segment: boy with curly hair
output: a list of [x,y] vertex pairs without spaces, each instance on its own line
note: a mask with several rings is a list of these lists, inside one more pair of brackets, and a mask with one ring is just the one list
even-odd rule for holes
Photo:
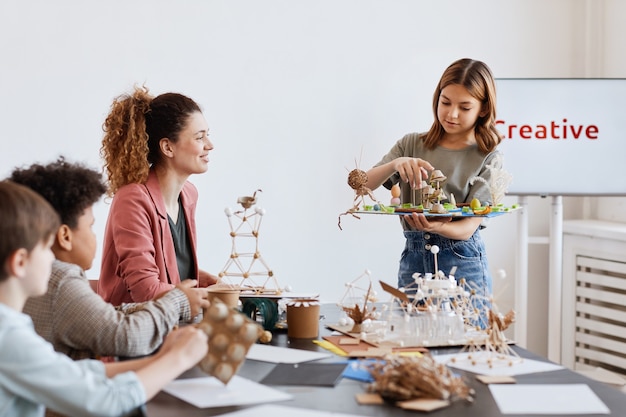
[[48,201],[60,216],[61,224],[54,234],[52,249],[56,258],[53,264],[48,290],[43,296],[31,298],[26,302],[23,311],[32,317],[37,333],[54,345],[55,350],[76,359],[116,356],[121,357],[138,357],[152,353],[160,346],[165,336],[182,321],[189,322],[208,305],[206,288],[196,288],[196,280],[185,280],[172,290],[151,301],[140,303],[130,303],[115,307],[101,298],[91,287],[84,271],[91,268],[96,250],[96,237],[91,227],[94,223],[93,206],[107,191],[99,172],[77,163],[71,163],[61,157],[48,165],[35,164],[12,172],[10,180],[28,187],[39,194]]

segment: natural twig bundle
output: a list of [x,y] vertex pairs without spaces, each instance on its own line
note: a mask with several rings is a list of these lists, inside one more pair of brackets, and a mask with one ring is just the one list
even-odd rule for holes
[[344,307],[342,308],[353,321],[357,324],[362,324],[366,320],[375,318],[374,313],[377,307],[373,307],[370,311],[365,305],[362,310],[358,304],[352,307]]
[[364,197],[369,196],[374,202],[378,202],[370,189],[366,187],[368,177],[366,172],[357,168],[351,171],[348,176],[348,184],[355,192],[355,196],[352,208],[339,215],[338,226],[341,230],[341,216],[348,214],[352,214],[355,218],[359,218],[354,212],[359,210],[360,204],[364,203]]
[[376,312],[376,308],[374,305],[371,309],[367,306],[371,299],[372,287],[371,281],[365,296],[362,309],[358,304],[349,307],[345,306],[342,307],[343,311],[347,313],[348,317],[350,317],[354,322],[355,327],[353,327],[353,331],[359,330],[361,329],[361,325],[365,320],[372,319],[376,317],[375,310]]
[[497,206],[505,196],[508,189],[508,187],[512,180],[512,175],[503,168],[503,158],[502,154],[496,154],[491,163],[485,166],[490,174],[489,182],[482,177],[476,176],[470,179],[469,183],[472,185],[477,181],[484,183],[489,187],[491,198],[491,203],[493,206]]
[[359,169],[353,169],[349,174],[348,179],[348,183],[351,188],[358,192],[362,193],[366,190],[363,189],[368,180],[367,174],[363,171]]
[[437,363],[431,356],[420,356],[422,357],[390,355],[383,361],[370,365],[370,372],[375,381],[370,385],[369,390],[377,393],[387,400],[394,401],[402,401],[426,398],[449,400],[463,399],[469,402],[473,401],[474,390],[468,386],[459,376],[455,376],[444,364]]

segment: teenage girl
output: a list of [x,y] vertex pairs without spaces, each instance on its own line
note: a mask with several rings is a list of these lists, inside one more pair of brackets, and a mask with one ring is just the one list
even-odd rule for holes
[[[460,59],[449,66],[444,72],[433,94],[433,111],[435,120],[428,132],[408,134],[398,141],[384,157],[369,171],[367,187],[373,190],[382,185],[389,189],[399,182],[401,190],[401,202],[419,205],[421,193],[416,191],[435,168],[448,177],[443,190],[446,196],[453,194],[456,201],[469,203],[475,197],[483,204],[491,204],[489,187],[481,181],[469,182],[473,177],[480,176],[489,182],[490,170],[486,168],[498,152],[496,148],[503,138],[495,128],[496,112],[496,93],[494,79],[490,70],[483,62],[470,59]],[[465,279],[481,296],[490,297],[492,293],[492,282],[486,257],[484,244],[479,233],[483,219],[479,217],[450,218],[446,217],[427,217],[419,212],[403,216],[401,221],[406,242],[400,261],[398,280],[399,287],[407,287],[414,283],[413,273],[436,273],[434,256],[430,249],[436,244],[439,248],[437,259],[438,269],[448,274],[456,267],[455,277]]]

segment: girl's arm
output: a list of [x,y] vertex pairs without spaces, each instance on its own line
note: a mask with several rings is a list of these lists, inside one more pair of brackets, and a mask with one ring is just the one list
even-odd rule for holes
[[437,217],[430,220],[422,213],[412,213],[409,215],[405,215],[404,219],[409,226],[413,229],[428,232],[435,233],[450,239],[461,240],[466,240],[471,237],[481,224],[483,219],[480,217],[469,217],[452,221],[452,217]]

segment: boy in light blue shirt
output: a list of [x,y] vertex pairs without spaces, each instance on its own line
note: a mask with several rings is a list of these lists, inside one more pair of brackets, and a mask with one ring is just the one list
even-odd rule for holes
[[44,415],[45,408],[71,416],[118,416],[128,414],[141,406],[181,373],[197,364],[206,355],[208,347],[206,334],[191,325],[170,333],[157,354],[141,359],[106,364],[96,360],[74,361],[62,354],[56,353],[50,344],[35,333],[31,319],[21,312],[27,297],[45,294],[54,256],[51,250],[53,236],[60,224],[57,213],[41,196],[26,187],[3,180],[0,184],[0,415],[27,417]]

